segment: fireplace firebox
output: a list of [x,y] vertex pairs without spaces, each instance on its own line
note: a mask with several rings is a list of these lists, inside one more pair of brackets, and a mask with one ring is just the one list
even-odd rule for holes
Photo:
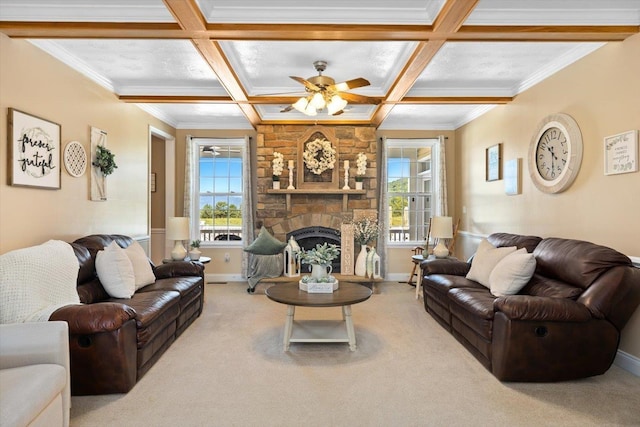
[[[323,244],[325,243],[334,244],[340,248],[341,244],[341,240],[340,231],[335,229],[319,226],[311,226],[292,231],[286,234],[287,242],[292,237],[296,240],[299,246],[306,251],[315,248],[317,244]],[[340,267],[341,261],[339,255],[332,263],[332,273],[340,273]],[[305,272],[309,269],[307,266],[303,264],[302,271]]]

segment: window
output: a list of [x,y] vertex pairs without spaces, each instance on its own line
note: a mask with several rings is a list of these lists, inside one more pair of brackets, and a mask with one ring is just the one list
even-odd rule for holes
[[195,176],[195,196],[192,201],[194,207],[192,224],[199,226],[199,238],[206,245],[215,245],[241,244],[242,238],[242,214],[244,209],[243,174],[244,141],[239,139],[210,139],[196,138],[194,148],[194,155],[197,156]]
[[437,173],[433,168],[439,163],[434,159],[437,154],[437,139],[427,139],[395,140],[387,139],[387,178],[389,242],[394,243],[400,242],[423,243],[426,237],[430,217],[434,215],[434,203],[437,199],[434,194],[435,188],[432,177],[436,177]]

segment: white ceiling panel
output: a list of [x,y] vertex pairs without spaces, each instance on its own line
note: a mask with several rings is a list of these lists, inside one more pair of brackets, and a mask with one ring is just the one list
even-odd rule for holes
[[61,1],[41,0],[1,0],[0,5],[0,14],[2,20],[17,21],[49,21],[72,22],[176,22],[161,0],[65,0]]
[[220,42],[224,52],[249,95],[254,96],[267,94],[291,92],[304,92],[304,87],[288,77],[295,76],[306,78],[318,75],[313,65],[316,60],[327,61],[327,68],[323,75],[329,76],[339,82],[360,77],[367,79],[372,85],[352,91],[356,93],[372,96],[381,96],[385,94],[415,48],[415,42],[340,42],[336,41],[288,42]]
[[640,2],[635,0],[516,0],[480,0],[477,6],[466,21],[467,25],[636,25],[640,24]]
[[603,45],[602,43],[557,43],[476,42],[472,43],[454,42],[446,43],[423,72],[409,92],[409,96],[514,96],[520,92]]
[[238,106],[234,104],[212,104],[202,103],[200,104],[136,104],[141,108],[158,118],[165,121],[175,128],[182,129],[252,129],[251,124],[247,120]]
[[387,0],[324,0],[320,2],[316,0],[283,0],[275,1],[253,0],[196,0],[209,23],[236,23],[240,22],[259,23],[345,23],[378,24],[388,23],[405,24],[431,24],[444,4],[446,0],[398,0],[391,2]]
[[379,129],[398,130],[404,129],[419,130],[439,129],[437,130],[454,130],[495,107],[494,105],[468,105],[464,104],[452,105],[417,105],[404,104],[395,106]]
[[[227,95],[211,69],[189,40],[126,40],[75,39],[71,40],[58,40],[48,42],[48,49],[57,50],[59,55],[75,58],[79,64],[92,71],[99,78],[108,81],[118,95]],[[37,39],[34,44],[40,44]]]
[[295,110],[292,110],[282,114],[281,110],[288,105],[258,105],[257,110],[263,119],[268,120],[307,120],[321,119],[325,121],[361,120],[364,121],[369,120],[375,110],[375,106],[369,105],[363,105],[349,104],[343,114],[335,116],[328,116],[324,111],[313,117],[307,116]]

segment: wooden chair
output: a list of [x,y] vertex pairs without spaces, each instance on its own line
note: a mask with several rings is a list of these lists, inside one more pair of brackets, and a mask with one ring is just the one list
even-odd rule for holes
[[[427,257],[429,254],[428,247],[429,243],[431,228],[431,217],[429,221],[427,234],[425,242],[425,246],[421,246],[417,246],[412,249],[413,253],[412,259],[413,265],[412,272],[411,270],[410,276],[407,283],[410,285],[413,285],[413,278],[416,274],[416,271],[424,258],[424,250],[426,246],[427,250]],[[417,256],[415,255],[421,255],[422,258]]]

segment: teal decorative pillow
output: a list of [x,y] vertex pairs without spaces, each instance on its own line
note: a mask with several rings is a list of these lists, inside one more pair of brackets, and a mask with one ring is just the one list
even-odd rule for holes
[[282,242],[278,240],[269,233],[267,229],[263,226],[260,231],[258,236],[251,245],[244,249],[244,251],[254,254],[263,255],[273,255],[278,254],[282,252],[286,246],[286,242]]

